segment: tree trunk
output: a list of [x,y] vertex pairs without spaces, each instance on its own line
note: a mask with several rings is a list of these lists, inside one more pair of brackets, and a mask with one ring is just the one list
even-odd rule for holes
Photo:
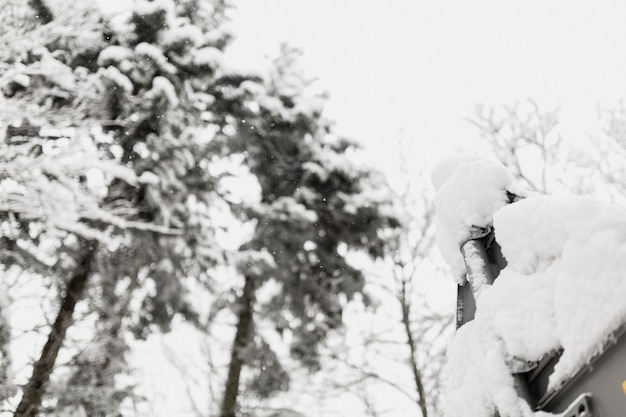
[[402,310],[402,320],[407,337],[407,341],[410,351],[410,356],[409,360],[414,379],[416,389],[418,396],[418,403],[423,417],[428,417],[425,394],[422,378],[416,359],[416,345],[410,326],[410,306],[407,301],[406,294],[406,282],[402,281],[402,286],[400,299]]
[[231,355],[227,378],[220,417],[236,417],[237,400],[239,389],[239,381],[244,361],[242,357],[243,349],[248,345],[253,317],[254,289],[254,279],[251,277],[245,277],[245,282],[242,295],[239,300],[239,307],[237,327]]
[[42,350],[39,360],[34,364],[32,375],[24,390],[23,396],[15,412],[13,417],[35,417],[39,412],[41,406],[43,394],[56,361],[57,356],[65,338],[66,332],[71,323],[76,304],[83,296],[91,270],[91,266],[96,250],[96,242],[83,242],[84,248],[75,270],[65,289],[60,308],[47,340]]

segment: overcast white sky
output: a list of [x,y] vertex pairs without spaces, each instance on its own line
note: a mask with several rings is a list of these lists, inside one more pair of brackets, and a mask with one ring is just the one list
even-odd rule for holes
[[[471,113],[474,103],[507,104],[530,97],[547,106],[561,104],[562,118],[570,135],[584,135],[595,115],[595,106],[600,101],[609,105],[626,94],[626,2],[619,0],[527,0],[523,2],[500,0],[232,0],[237,7],[233,22],[238,39],[231,49],[231,57],[240,64],[253,67],[275,53],[279,42],[285,41],[304,50],[303,63],[310,76],[319,78],[321,86],[332,95],[326,111],[337,121],[340,132],[365,143],[371,154],[392,166],[397,155],[395,141],[402,135],[412,142],[416,164],[430,170],[433,163],[460,145],[476,146],[475,132],[462,120]],[[106,9],[113,9],[130,5],[126,0],[98,0]]]
[[239,9],[235,15],[234,23],[239,39],[232,50],[240,60],[254,62],[275,51],[277,42],[286,41],[304,50],[303,62],[310,76],[319,77],[321,85],[332,94],[327,110],[337,121],[341,132],[363,141],[378,158],[392,160],[396,153],[392,142],[402,134],[413,142],[415,158],[429,168],[433,161],[448,153],[460,144],[473,144],[474,132],[462,119],[470,114],[475,102],[509,103],[529,97],[547,105],[561,104],[564,120],[575,134],[583,134],[599,100],[608,104],[626,95],[626,1],[533,0],[518,2],[495,0],[445,0],[433,1],[399,0],[238,0]]

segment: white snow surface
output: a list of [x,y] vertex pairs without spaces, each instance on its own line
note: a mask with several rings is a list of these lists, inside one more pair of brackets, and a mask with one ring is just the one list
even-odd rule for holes
[[[512,315],[509,327],[528,326],[527,330],[516,337],[526,339],[527,348],[518,352],[511,352],[527,359],[538,359],[541,352],[547,348],[540,345],[544,340],[553,339],[559,342],[554,347],[563,347],[563,353],[550,380],[550,388],[557,388],[602,350],[607,340],[626,320],[626,216],[626,211],[619,207],[602,203],[588,197],[570,196],[533,196],[501,209],[494,217],[495,238],[501,245],[508,264],[494,285],[505,285],[512,280],[534,280],[535,284],[523,289],[515,288],[517,299],[529,298],[533,299],[525,314]],[[508,314],[512,307],[496,305],[499,315]],[[513,344],[510,336],[503,336],[506,345]],[[530,314],[534,315],[536,324],[529,324]]]
[[138,59],[144,59],[152,60],[156,65],[160,69],[169,74],[173,74],[177,71],[175,66],[168,62],[168,58],[164,55],[160,48],[154,45],[144,42],[142,42],[135,46],[135,53]]
[[167,30],[163,36],[163,44],[167,47],[172,47],[180,45],[187,45],[193,47],[201,45],[203,41],[203,35],[201,29],[194,25],[185,25]]
[[252,276],[259,277],[275,268],[277,265],[275,260],[271,253],[265,248],[264,248],[259,251],[255,250],[249,250],[237,252],[235,255],[237,269],[245,276]]
[[[475,416],[492,417],[496,409],[502,417],[520,417],[550,415],[542,412],[533,413],[527,403],[518,397],[510,365],[512,358],[535,362],[547,354],[562,348],[563,353],[550,379],[549,389],[556,389],[588,363],[626,321],[626,210],[599,202],[588,197],[533,195],[512,204],[504,204],[499,193],[511,184],[509,177],[493,162],[478,158],[459,157],[445,161],[438,166],[432,177],[437,193],[438,236],[441,250],[451,252],[443,255],[457,274],[464,274],[458,244],[468,236],[462,229],[473,225],[484,226],[493,223],[496,238],[508,263],[492,286],[488,286],[478,295],[475,319],[461,327],[450,344],[446,372],[447,399],[445,417]],[[470,202],[471,198],[484,201]]]
[[152,92],[158,97],[165,97],[170,105],[175,108],[179,103],[177,94],[174,85],[166,78],[162,76],[158,76],[153,79],[152,88]]
[[127,76],[123,74],[115,67],[110,66],[106,68],[98,70],[100,75],[105,79],[109,81],[114,84],[114,88],[120,87],[126,94],[131,94],[133,90],[133,85],[131,80]]
[[133,52],[130,48],[115,45],[111,45],[103,49],[100,53],[97,60],[98,66],[102,67],[106,67],[110,65],[118,64],[124,61],[129,61],[133,59]]
[[153,15],[159,13],[165,13],[170,19],[174,16],[175,6],[174,2],[171,0],[137,0],[133,2],[134,13],[140,16],[147,15]]
[[513,179],[510,173],[500,162],[480,156],[467,154],[459,154],[441,161],[434,169],[431,176],[431,180],[436,190],[435,196],[437,239],[442,255],[451,268],[457,282],[463,283],[465,279],[465,265],[459,249],[461,243],[468,239],[471,226],[484,227],[491,224],[493,215],[495,211],[507,204],[506,190],[512,186]]
[[195,66],[205,67],[216,68],[222,63],[223,59],[223,52],[219,49],[212,47],[208,46],[195,50],[193,53],[193,62]]

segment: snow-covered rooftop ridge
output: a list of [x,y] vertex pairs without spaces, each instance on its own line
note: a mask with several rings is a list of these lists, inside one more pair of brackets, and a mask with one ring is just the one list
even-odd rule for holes
[[460,328],[448,350],[446,417],[476,416],[492,417],[496,409],[501,417],[550,415],[542,412],[533,412],[527,403],[518,396],[511,370],[507,364],[514,358],[526,361],[537,361],[551,352],[562,348],[563,352],[550,379],[549,389],[556,389],[574,375],[599,353],[617,330],[626,323],[626,226],[626,210],[612,205],[603,204],[588,197],[531,195],[520,201],[507,205],[506,191],[514,192],[510,175],[498,164],[483,158],[462,156],[443,161],[433,173],[433,183],[437,189],[438,239],[445,259],[450,262],[457,278],[462,277],[465,271],[459,246],[467,237],[471,226],[493,225],[496,240],[500,245],[507,264],[493,284],[478,294],[475,319]]

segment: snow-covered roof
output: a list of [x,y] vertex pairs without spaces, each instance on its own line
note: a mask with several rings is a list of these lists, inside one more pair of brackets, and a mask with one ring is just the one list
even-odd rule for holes
[[528,404],[518,396],[509,364],[512,358],[533,362],[558,349],[564,350],[549,381],[549,389],[556,389],[575,374],[600,352],[611,337],[626,321],[626,210],[596,201],[588,197],[532,195],[511,205],[505,201],[506,190],[513,186],[511,177],[503,166],[480,157],[458,156],[445,161],[437,167],[432,177],[437,192],[438,240],[445,259],[449,262],[458,279],[464,272],[459,246],[467,237],[470,226],[493,225],[496,240],[501,246],[507,264],[492,286],[478,293],[475,319],[461,327],[452,341],[448,352],[446,417],[468,416],[493,416],[496,409],[501,417],[534,415]]

